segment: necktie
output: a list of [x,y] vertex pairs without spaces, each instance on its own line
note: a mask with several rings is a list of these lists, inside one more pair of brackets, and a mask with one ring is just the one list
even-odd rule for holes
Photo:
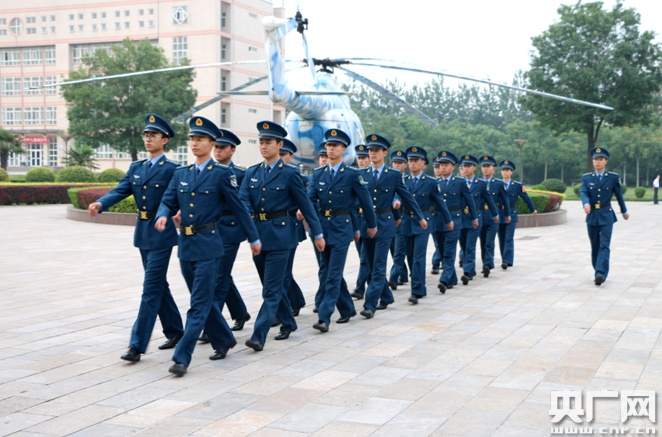
[[374,180],[375,179],[377,179],[379,175],[379,171],[378,170],[374,170],[373,173]]
[[331,180],[335,180],[334,179],[336,175],[336,171],[335,169],[331,169]]
[[269,175],[271,170],[271,166],[267,165],[265,169],[266,176],[267,175]]
[[414,190],[416,189],[418,181],[418,178],[414,177],[413,179],[412,188]]

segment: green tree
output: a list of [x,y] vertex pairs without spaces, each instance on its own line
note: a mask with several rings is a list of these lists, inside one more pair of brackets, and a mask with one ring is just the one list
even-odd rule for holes
[[[136,160],[138,152],[144,150],[141,137],[145,114],[149,112],[156,112],[168,119],[172,119],[179,114],[188,110],[194,105],[196,93],[192,86],[193,70],[182,70],[65,86],[63,94],[69,105],[68,117],[69,121],[69,131],[76,141],[96,148],[105,144],[110,145],[114,148],[131,154],[132,160]],[[135,41],[125,40],[113,46],[111,50],[97,50],[90,56],[85,58],[82,68],[70,74],[69,80],[162,68],[170,66],[161,48],[155,46],[148,41]],[[184,139],[185,126],[181,123],[174,123],[173,127],[178,134],[169,147],[175,146]]]
[[6,171],[8,164],[8,158],[10,153],[19,153],[23,152],[20,141],[16,135],[9,131],[4,129],[0,129],[0,167]]
[[85,168],[94,169],[98,168],[94,159],[94,149],[90,146],[79,143],[75,143],[69,150],[64,160],[65,165],[69,167],[74,166],[87,167]]
[[662,83],[661,56],[660,46],[654,42],[654,33],[649,31],[639,32],[640,16],[634,9],[626,8],[619,0],[611,10],[604,10],[602,2],[583,3],[578,2],[574,5],[563,5],[558,8],[559,20],[540,35],[533,38],[534,52],[531,59],[531,67],[526,76],[531,86],[536,89],[590,101],[604,103],[616,109],[610,112],[532,96],[523,98],[524,106],[531,110],[539,121],[558,132],[573,130],[584,133],[587,139],[587,151],[595,145],[603,122],[607,119],[611,125],[620,126],[636,123],[645,124],[651,120],[651,106]]

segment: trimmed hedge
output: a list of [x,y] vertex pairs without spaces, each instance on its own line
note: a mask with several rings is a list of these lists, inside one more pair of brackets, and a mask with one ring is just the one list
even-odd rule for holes
[[0,182],[8,181],[9,180],[9,176],[6,170],[0,168]]
[[78,166],[73,166],[69,167],[66,167],[60,170],[56,175],[56,180],[59,182],[95,182],[96,178],[93,172],[89,169],[84,167]]
[[635,189],[635,194],[636,198],[641,199],[643,198],[646,192],[646,188],[642,187],[638,187],[636,188]]
[[89,187],[91,184],[71,183],[60,184],[56,183],[0,183],[0,205],[29,204],[64,204],[69,203],[68,189],[75,187]]
[[125,172],[119,169],[114,168],[110,168],[103,171],[99,174],[97,178],[98,182],[102,182],[107,183],[120,181],[125,175]]
[[47,167],[37,167],[29,170],[27,173],[25,178],[26,182],[55,182],[55,172],[51,168]]
[[565,193],[567,186],[564,182],[559,179],[550,178],[545,180],[541,184],[545,190],[554,192],[559,193]]
[[[69,189],[68,194],[71,202],[74,207],[81,209],[87,209],[90,203],[97,201],[101,197],[109,191],[112,187],[107,186],[105,187],[82,187]],[[133,196],[129,196],[116,204],[109,209],[109,212],[130,213],[135,213],[137,209]]]

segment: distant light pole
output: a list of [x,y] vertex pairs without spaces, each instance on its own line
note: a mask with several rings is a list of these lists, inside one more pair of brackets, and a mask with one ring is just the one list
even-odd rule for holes
[[515,139],[515,144],[517,145],[519,152],[519,163],[521,179],[521,182],[524,183],[524,169],[523,152],[523,148],[526,141],[525,139],[517,138],[519,139]]

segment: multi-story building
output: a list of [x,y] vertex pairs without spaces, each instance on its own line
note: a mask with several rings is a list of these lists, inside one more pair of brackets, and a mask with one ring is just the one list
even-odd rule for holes
[[[61,166],[67,150],[75,140],[67,132],[68,123],[66,102],[57,88],[41,86],[65,80],[71,71],[79,67],[85,55],[99,49],[105,49],[127,37],[135,40],[146,39],[160,46],[174,64],[186,58],[192,65],[224,61],[264,59],[264,31],[260,19],[274,13],[271,1],[261,0],[24,0],[18,3],[0,1],[0,126],[21,135],[24,153],[10,156],[9,170],[19,173],[36,166]],[[284,120],[284,110],[265,97],[232,95],[198,113],[232,130],[243,139],[235,157],[238,164],[249,165],[259,160],[255,124],[262,119]],[[193,86],[198,91],[197,103],[202,102],[266,73],[265,64],[244,64],[219,67],[197,69]],[[102,168],[116,167],[126,169],[131,161],[128,154],[116,151],[110,145],[97,148],[97,163]],[[184,163],[191,158],[185,145],[169,152],[171,159]]]

